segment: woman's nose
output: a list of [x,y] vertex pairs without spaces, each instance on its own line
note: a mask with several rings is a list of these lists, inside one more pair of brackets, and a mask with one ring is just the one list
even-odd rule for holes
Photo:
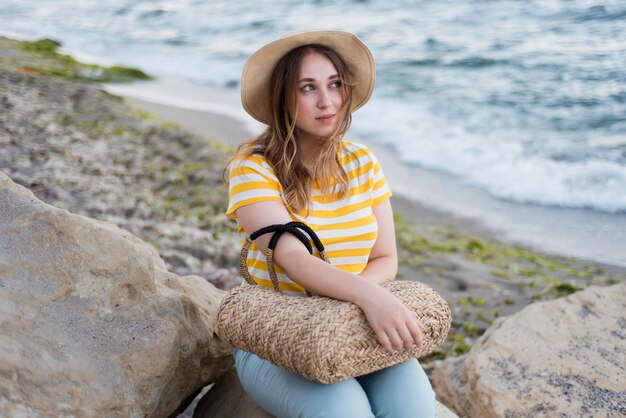
[[332,103],[329,92],[325,89],[320,89],[319,92],[319,96],[318,107],[322,108],[329,107]]

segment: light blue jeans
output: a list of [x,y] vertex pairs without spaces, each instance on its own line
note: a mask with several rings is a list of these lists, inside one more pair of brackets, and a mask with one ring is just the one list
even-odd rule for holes
[[399,364],[362,376],[331,384],[323,384],[311,381],[281,368],[246,351],[235,349],[233,353],[238,377],[246,393],[261,407],[269,413],[279,418],[311,418],[315,417],[336,418],[369,418],[374,417],[405,418],[434,418],[436,413],[435,395],[427,376],[415,358]]

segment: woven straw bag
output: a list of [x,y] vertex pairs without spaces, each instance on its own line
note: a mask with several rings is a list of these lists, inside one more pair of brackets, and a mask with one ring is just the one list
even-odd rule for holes
[[[284,369],[298,374],[308,379],[326,384],[365,374],[430,353],[445,340],[451,325],[451,314],[448,304],[433,290],[422,283],[410,281],[395,281],[382,285],[416,313],[422,325],[423,343],[422,347],[394,354],[388,353],[380,343],[360,308],[352,303],[315,295],[308,297],[296,297],[284,295],[280,290],[273,265],[273,250],[281,234],[287,231],[297,236],[312,254],[311,243],[298,228],[304,229],[314,242],[322,258],[328,261],[321,241],[307,225],[297,222],[291,222],[284,225],[274,225],[261,229],[247,238],[242,250],[240,262],[242,274],[246,282],[230,291],[222,301],[218,315],[216,333],[222,341],[230,345],[253,353]],[[254,239],[267,232],[275,232],[268,247],[267,256],[268,266],[274,289],[258,285],[249,275],[246,262],[249,246]]]

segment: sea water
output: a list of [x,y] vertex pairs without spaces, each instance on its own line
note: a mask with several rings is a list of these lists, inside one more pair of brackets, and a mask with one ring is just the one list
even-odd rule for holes
[[[305,29],[343,29],[357,34],[371,49],[377,61],[377,86],[370,103],[354,114],[353,133],[373,144],[385,145],[410,173],[439,173],[452,182],[488,195],[510,212],[514,207],[542,211],[560,208],[585,222],[592,219],[590,234],[605,228],[613,253],[607,260],[626,262],[626,137],[626,2],[619,0],[598,1],[537,0],[362,1],[351,0],[319,1],[221,1],[57,0],[53,2],[0,0],[0,30],[32,37],[49,37],[59,40],[67,50],[106,62],[139,67],[156,76],[177,79],[238,94],[239,78],[245,60],[255,49],[287,32]],[[430,196],[419,196],[427,202]]]

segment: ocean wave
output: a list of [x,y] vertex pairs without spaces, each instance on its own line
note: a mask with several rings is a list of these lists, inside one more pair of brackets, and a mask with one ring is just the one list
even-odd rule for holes
[[467,131],[462,125],[449,123],[434,116],[425,108],[412,107],[414,116],[409,124],[399,115],[406,114],[407,109],[400,109],[398,104],[388,102],[367,108],[361,115],[355,114],[355,122],[359,127],[358,133],[372,140],[392,147],[401,161],[454,175],[464,183],[484,190],[495,197],[514,202],[577,208],[586,208],[609,212],[626,212],[626,167],[617,162],[590,158],[578,160],[557,159],[535,153],[514,135],[506,136],[502,131],[483,135]]
[[395,62],[394,65],[397,65],[411,67],[434,66],[441,65],[441,61],[438,59],[432,58],[426,58],[422,59],[412,59],[401,61]]
[[439,58],[421,58],[402,60],[394,63],[394,65],[406,66],[407,67],[434,67],[438,66],[454,68],[458,67],[461,68],[481,68],[500,65],[508,65],[510,60],[503,60],[487,58],[488,57],[473,56],[475,57],[468,57],[456,59],[446,62],[445,59]]
[[[419,8],[408,2],[359,2],[344,0],[310,3],[279,0],[270,3],[246,1],[231,2],[114,0],[108,3],[97,0],[41,2],[0,0],[0,17],[5,31],[61,40],[68,53],[89,52],[90,56],[142,69],[158,77],[179,78],[199,84],[226,87],[235,92],[245,60],[256,48],[286,33],[306,27],[351,30],[369,45],[377,61],[377,90],[370,104],[356,115],[354,124],[364,136],[393,145],[407,162],[454,174],[461,180],[508,200],[615,211],[623,210],[625,152],[622,138],[626,135],[625,49],[626,25],[624,0],[576,3],[568,0],[513,2],[464,2],[421,2]],[[356,124],[361,113],[369,117]]]
[[473,57],[468,57],[456,59],[444,65],[448,67],[474,68],[481,68],[500,65],[507,65],[511,62],[509,60],[501,59],[496,59],[478,56],[471,56]]
[[609,9],[604,5],[596,5],[580,11],[572,11],[568,13],[575,22],[580,23],[591,21],[614,21],[626,18],[626,8]]

